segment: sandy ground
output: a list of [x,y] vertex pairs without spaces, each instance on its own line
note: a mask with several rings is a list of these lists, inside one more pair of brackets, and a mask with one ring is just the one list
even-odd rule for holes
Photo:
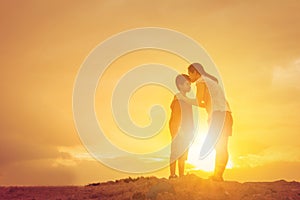
[[135,179],[130,178],[102,183],[94,183],[84,186],[44,187],[0,187],[0,199],[3,200],[9,199],[40,200],[50,199],[51,200],[79,200],[83,199],[116,200],[144,200],[148,199],[153,200],[225,200],[229,199],[236,200],[300,200],[300,182],[287,182],[283,180],[272,182],[249,182],[243,183],[227,181],[223,182],[216,182],[200,178],[194,175],[189,175],[182,178],[169,180],[165,179],[159,179],[155,177],[142,177]]

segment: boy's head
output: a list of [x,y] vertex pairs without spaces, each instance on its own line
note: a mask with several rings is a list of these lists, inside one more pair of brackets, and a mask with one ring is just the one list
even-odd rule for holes
[[180,92],[184,92],[185,93],[190,92],[191,88],[191,82],[189,76],[185,74],[181,74],[177,76],[175,81],[176,83],[177,88]]

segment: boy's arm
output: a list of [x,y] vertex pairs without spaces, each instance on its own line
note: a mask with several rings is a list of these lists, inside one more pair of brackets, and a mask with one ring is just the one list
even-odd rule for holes
[[189,97],[184,96],[180,93],[179,93],[175,95],[177,96],[176,97],[179,99],[184,101],[184,102],[189,104],[192,105],[198,106],[198,104],[197,99],[187,98]]
[[186,97],[187,96],[183,96],[181,93],[177,93],[179,94],[176,94],[176,97],[181,100],[182,100],[187,103],[191,105],[198,106],[204,108],[205,106],[205,102],[203,100],[199,101],[198,100],[198,95],[197,98],[194,99]]

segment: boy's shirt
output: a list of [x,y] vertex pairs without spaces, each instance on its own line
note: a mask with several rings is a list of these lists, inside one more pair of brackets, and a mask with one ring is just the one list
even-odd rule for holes
[[186,137],[186,139],[192,139],[194,130],[194,123],[193,116],[192,105],[186,103],[182,100],[178,100],[176,96],[174,96],[174,98],[171,104],[171,117],[169,123],[170,132],[173,139],[178,133],[184,134],[184,137]]

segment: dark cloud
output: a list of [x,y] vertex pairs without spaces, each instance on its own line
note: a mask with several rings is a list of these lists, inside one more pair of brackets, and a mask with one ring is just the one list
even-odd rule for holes
[[22,161],[9,164],[0,168],[2,172],[1,185],[67,185],[74,184],[76,180],[76,176],[73,167],[57,166],[53,166],[53,160],[50,159],[48,160]]

